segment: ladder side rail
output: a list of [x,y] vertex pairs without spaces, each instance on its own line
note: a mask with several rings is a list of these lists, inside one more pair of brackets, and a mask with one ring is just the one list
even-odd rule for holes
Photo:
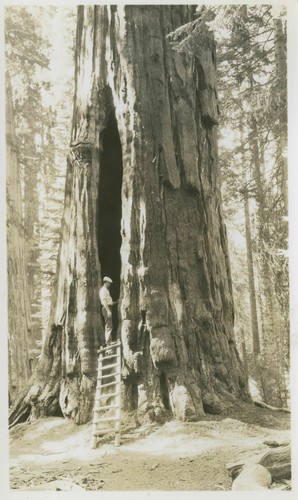
[[[97,425],[95,421],[95,419],[93,419],[92,432],[93,437],[92,440],[92,448],[96,448],[97,440],[96,432],[97,430]],[[97,378],[99,379],[102,374],[102,359],[103,357],[101,352],[99,353],[98,366],[98,376]],[[99,399],[95,398],[94,406],[94,410],[97,411],[100,407]],[[98,388],[101,393],[101,388],[99,384],[99,380],[98,379],[97,382],[96,392],[97,392]]]
[[121,345],[120,342],[117,348],[117,353],[118,357],[117,358],[119,362],[119,369],[115,377],[117,382],[116,391],[115,404],[117,407],[115,410],[116,423],[115,424],[115,446],[120,446],[121,436]]
[[[98,436],[110,433],[114,433],[115,439],[115,446],[119,446],[121,438],[121,342],[119,341],[109,346],[103,347],[97,351],[99,355],[98,362],[97,384],[96,388],[95,401],[93,413],[92,440],[92,448],[96,448]],[[101,423],[107,422],[109,421],[115,421],[114,429],[99,429]],[[105,417],[97,414],[102,410],[107,410],[109,409],[114,411],[114,416]],[[114,392],[103,394],[102,387],[115,386]],[[109,405],[104,401],[101,405],[101,401],[109,398],[115,399]],[[103,383],[110,377],[114,378],[114,382],[107,383]],[[112,369],[110,374],[106,373],[107,369]],[[105,360],[109,362],[105,365]]]

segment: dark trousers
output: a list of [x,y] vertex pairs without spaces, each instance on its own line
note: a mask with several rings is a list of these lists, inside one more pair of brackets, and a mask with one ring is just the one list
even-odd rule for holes
[[[103,306],[102,308],[102,313],[104,318],[105,324],[105,339],[106,345],[110,344],[112,340],[112,332],[113,326],[112,315],[110,316],[112,317],[108,317],[106,309]],[[112,311],[110,307],[111,315],[112,313]]]

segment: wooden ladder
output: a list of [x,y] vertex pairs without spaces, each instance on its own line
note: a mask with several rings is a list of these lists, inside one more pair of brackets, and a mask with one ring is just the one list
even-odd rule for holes
[[[92,448],[96,448],[98,438],[106,434],[115,433],[115,446],[120,446],[121,426],[121,342],[115,342],[110,345],[99,349],[97,384],[95,398],[92,437]],[[106,426],[110,423],[114,423],[114,427],[110,426]]]

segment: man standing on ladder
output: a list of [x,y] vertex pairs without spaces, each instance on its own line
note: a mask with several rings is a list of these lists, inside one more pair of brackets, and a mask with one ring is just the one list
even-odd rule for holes
[[118,302],[118,300],[114,302],[110,294],[109,289],[113,281],[108,277],[103,277],[103,285],[100,290],[99,294],[100,300],[102,307],[102,313],[104,318],[105,324],[105,339],[106,345],[111,344],[112,340],[113,321],[112,318],[112,306]]

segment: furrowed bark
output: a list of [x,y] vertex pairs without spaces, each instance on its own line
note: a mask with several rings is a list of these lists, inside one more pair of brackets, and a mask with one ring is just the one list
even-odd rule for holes
[[215,75],[215,47],[211,39],[209,47],[202,46],[200,57],[194,59],[171,50],[166,35],[193,17],[193,6],[100,6],[79,6],[78,17],[76,63],[76,84],[71,151],[69,159],[63,233],[57,278],[57,300],[54,306],[51,321],[52,326],[60,325],[61,356],[57,363],[61,380],[59,402],[62,412],[82,422],[90,418],[96,372],[96,348],[104,339],[98,297],[102,277],[107,274],[113,279],[115,299],[120,295],[117,336],[121,338],[123,353],[122,377],[125,385],[125,408],[139,411],[140,416],[153,408],[152,419],[163,413],[179,418],[195,420],[206,412],[217,413],[226,410],[237,399],[249,400],[246,376],[235,346],[233,330],[233,302],[226,232],[222,218],[217,178],[218,168],[216,128],[218,115]]

